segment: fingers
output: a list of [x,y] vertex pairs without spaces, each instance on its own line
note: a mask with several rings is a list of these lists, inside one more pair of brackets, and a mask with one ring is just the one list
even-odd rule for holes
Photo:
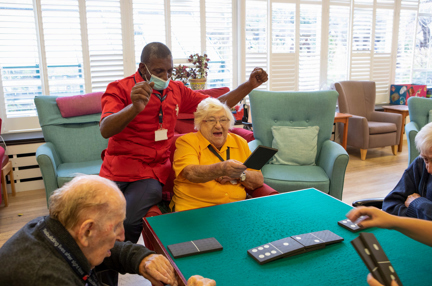
[[152,254],[143,259],[140,265],[140,274],[151,281],[155,285],[160,285],[157,283],[155,284],[154,281],[160,281],[166,284],[177,285],[177,283],[175,275],[174,270],[169,262],[165,257],[161,255]]
[[346,215],[350,220],[354,222],[361,216],[367,216],[365,219],[358,223],[359,226],[363,228],[377,227],[382,228],[392,228],[395,223],[395,219],[396,217],[389,214],[381,210],[374,207],[359,207],[352,210]]
[[224,176],[227,176],[234,179],[239,178],[242,173],[247,169],[247,167],[243,165],[244,164],[232,159],[224,162]]
[[199,275],[194,275],[189,278],[187,282],[187,286],[216,286],[216,282],[215,281],[211,279],[205,278]]
[[266,82],[268,79],[268,74],[261,68],[257,67],[252,71],[252,75],[257,81],[257,82],[261,84],[262,83]]
[[367,277],[367,282],[369,285],[370,286],[384,286],[378,282],[372,275],[370,272]]

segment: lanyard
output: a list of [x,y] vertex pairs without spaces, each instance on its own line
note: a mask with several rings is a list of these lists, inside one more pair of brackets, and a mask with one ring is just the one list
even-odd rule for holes
[[161,104],[159,112],[159,122],[161,127],[162,127],[163,119],[163,115],[162,104],[165,99],[166,99],[167,95],[166,93],[165,96],[162,97],[158,94],[154,93],[155,96],[158,97],[161,102]]
[[[213,147],[210,143],[208,146],[208,147],[211,152],[220,159],[221,162],[225,161]],[[226,154],[227,159],[225,160],[229,160],[230,158],[230,151],[229,147],[227,147]]]
[[45,235],[47,239],[54,247],[58,252],[59,254],[63,256],[63,257],[69,265],[74,271],[82,280],[87,282],[87,284],[85,285],[99,286],[99,284],[92,276],[92,271],[88,274],[83,270],[75,258],[75,256],[71,253],[69,251],[64,245],[62,245],[52,232],[50,232],[45,226],[42,230],[43,234]]

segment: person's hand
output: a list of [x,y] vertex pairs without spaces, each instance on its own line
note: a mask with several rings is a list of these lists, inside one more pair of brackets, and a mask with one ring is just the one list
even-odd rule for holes
[[223,176],[218,178],[215,180],[221,184],[231,183],[231,181],[236,180],[237,182],[237,179],[229,177],[230,176]]
[[347,218],[354,222],[362,216],[367,216],[365,219],[358,223],[359,226],[363,228],[377,227],[382,228],[392,228],[394,224],[395,217],[381,210],[374,207],[359,207],[352,210],[347,214]]
[[256,67],[252,72],[250,75],[249,80],[250,84],[251,84],[253,89],[258,87],[263,83],[265,83],[268,79],[268,74],[261,68]]
[[148,83],[145,81],[141,82],[139,82],[135,84],[131,91],[131,99],[133,106],[137,112],[138,113],[142,111],[144,109],[148,102],[150,98],[154,84],[154,82]]
[[[370,272],[367,277],[367,283],[371,286],[384,286],[376,280],[372,275]],[[393,280],[391,284],[391,286],[398,286],[398,283],[397,282]]]
[[150,281],[153,285],[158,286],[163,286],[164,284],[168,284],[174,286],[178,285],[174,270],[170,263],[164,256],[156,254],[151,254],[144,258],[141,262],[139,266],[139,273],[144,277]]
[[410,195],[409,195],[406,200],[405,202],[405,206],[408,207],[409,207],[410,203],[416,199],[420,197],[421,197],[418,193],[414,193]]
[[239,178],[242,173],[248,168],[240,162],[236,160],[232,159],[220,163],[223,165],[223,176],[229,177],[233,179],[235,179]]
[[216,282],[213,280],[206,278],[203,277],[199,275],[195,275],[193,276],[192,276],[188,279],[187,284],[186,286],[216,286]]

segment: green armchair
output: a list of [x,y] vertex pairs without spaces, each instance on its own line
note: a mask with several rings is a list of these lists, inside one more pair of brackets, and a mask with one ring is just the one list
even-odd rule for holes
[[[98,175],[102,163],[101,156],[101,152],[107,148],[108,140],[103,138],[100,133],[99,127],[99,123],[101,115],[100,106],[97,109],[98,113],[63,118],[56,101],[57,96],[37,96],[34,101],[36,106],[40,123],[46,143],[40,146],[36,152],[36,158],[40,167],[45,187],[47,202],[52,192],[72,179],[77,173]],[[81,109],[85,109],[88,104],[83,104]]]
[[343,188],[345,173],[349,158],[348,154],[342,146],[330,140],[332,132],[338,93],[334,91],[292,92],[278,92],[253,90],[250,94],[250,100],[253,131],[256,140],[250,142],[249,146],[252,151],[259,145],[272,146],[273,139],[272,126],[287,126],[296,127],[319,126],[315,161],[315,165],[306,166],[300,165],[280,165],[267,163],[262,169],[265,183],[281,193],[308,188],[315,188],[338,199],[342,199]]
[[429,118],[429,113],[432,109],[432,99],[428,98],[414,97],[410,97],[408,100],[408,106],[409,112],[410,122],[406,124],[405,128],[405,132],[407,137],[408,149],[409,152],[408,157],[408,166],[413,162],[415,158],[419,156],[419,153],[415,145],[415,138],[417,134],[420,130],[424,126],[430,122],[432,122],[432,118]]

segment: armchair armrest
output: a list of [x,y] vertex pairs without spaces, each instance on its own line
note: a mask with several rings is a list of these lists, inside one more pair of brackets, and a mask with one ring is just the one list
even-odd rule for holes
[[342,146],[335,142],[328,140],[323,143],[320,155],[317,161],[317,165],[321,167],[325,171],[331,182],[329,194],[334,197],[338,199],[342,199],[342,194],[344,182],[346,168],[349,160],[349,157],[346,151]]
[[401,126],[402,120],[402,115],[394,113],[385,112],[373,111],[370,115],[369,120],[371,121],[382,122],[386,122],[393,123],[399,126]]
[[254,140],[249,142],[248,144],[249,148],[251,151],[252,152],[260,145],[262,145],[262,142],[260,140],[256,139]]
[[419,153],[415,145],[415,138],[420,129],[416,123],[412,121],[405,125],[405,132],[407,137],[408,149],[409,150],[408,157],[409,155],[408,161],[408,165],[412,163],[415,159],[415,158],[419,156]]
[[363,149],[367,149],[367,148],[369,144],[369,132],[368,121],[365,117],[354,115],[349,119],[349,128],[348,132],[349,144],[355,147]]
[[40,168],[42,174],[46,192],[47,196],[51,193],[58,188],[57,179],[58,175],[57,170],[58,166],[62,163],[57,153],[53,144],[48,142],[40,146],[39,146],[36,152],[36,158]]
[[371,206],[376,207],[380,209],[382,208],[382,206],[384,198],[380,197],[382,198],[371,198],[358,200],[353,202],[352,205],[354,207],[366,206],[367,207]]
[[262,184],[264,185],[254,190],[252,190],[246,189],[246,192],[250,195],[255,198],[259,197],[272,195],[279,194],[279,192],[278,192],[266,184]]

